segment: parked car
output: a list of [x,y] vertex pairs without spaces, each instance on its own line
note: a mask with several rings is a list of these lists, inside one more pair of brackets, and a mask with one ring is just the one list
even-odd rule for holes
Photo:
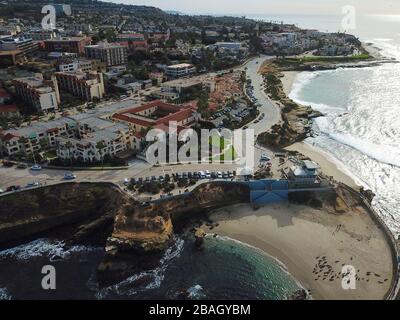
[[159,181],[162,182],[164,182],[165,179],[164,178],[161,174],[159,177]]
[[266,154],[262,154],[261,159],[261,161],[270,161],[271,160]]
[[206,175],[204,171],[199,171],[199,175],[200,179],[205,179],[206,177]]
[[[74,180],[76,177],[76,175],[71,172],[65,172],[64,176],[64,180]],[[129,183],[129,178],[128,180],[128,185]],[[128,178],[124,179],[127,180],[127,179]],[[125,184],[125,181],[124,182]]]
[[27,164],[23,163],[18,163],[17,168],[20,169],[26,169],[28,167]]
[[211,174],[209,170],[206,170],[205,173],[206,178],[209,179],[211,178]]
[[0,194],[4,193],[4,190],[2,189],[0,189]]
[[212,172],[211,174],[211,178],[216,179],[217,177],[217,173],[216,172]]
[[19,190],[21,187],[18,185],[11,185],[13,186],[9,186],[6,190],[6,192],[10,192],[12,191]]
[[40,165],[36,164],[32,166],[31,169],[33,171],[38,171],[42,170],[42,167]]
[[27,183],[26,187],[29,188],[34,187],[38,187],[40,185],[39,182],[35,181],[30,181],[32,182]]
[[124,185],[126,186],[130,184],[131,180],[129,178],[125,178],[123,182]]
[[224,172],[223,171],[222,176],[224,179],[225,179],[229,178],[228,173]]
[[4,160],[3,162],[3,166],[6,167],[12,167],[14,164],[10,161]]
[[221,172],[217,172],[217,178],[220,179],[223,177],[222,173]]
[[130,180],[130,184],[135,185],[137,184],[137,182],[136,178],[131,178]]

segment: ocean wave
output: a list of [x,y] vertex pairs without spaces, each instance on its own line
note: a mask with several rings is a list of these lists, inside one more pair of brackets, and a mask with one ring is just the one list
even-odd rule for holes
[[303,90],[310,82],[314,80],[320,76],[324,73],[330,73],[337,72],[337,70],[327,70],[329,71],[307,72],[302,72],[298,74],[294,82],[290,93],[288,97],[297,103],[307,106],[311,106],[315,110],[319,111],[323,113],[340,113],[344,111],[341,107],[338,111],[338,107],[330,106],[326,104],[303,100],[301,97],[301,94]]
[[321,120],[318,125],[322,133],[334,140],[342,144],[352,148],[373,159],[385,164],[392,165],[400,168],[400,148],[386,145],[374,143],[367,140],[352,136],[353,135],[348,134],[331,132],[328,128],[320,125]]
[[[130,296],[151,289],[156,289],[160,287],[165,277],[165,272],[170,262],[179,257],[183,249],[184,243],[183,239],[176,237],[175,236],[173,245],[167,249],[160,261],[160,266],[154,269],[145,271],[135,274],[116,284],[101,289],[96,292],[95,297],[100,300],[107,298],[111,294]],[[135,286],[135,283],[141,282],[141,280],[145,280],[143,285]]]
[[73,253],[92,250],[99,250],[99,248],[86,246],[79,246],[65,247],[65,243],[62,241],[55,241],[47,239],[38,239],[31,242],[1,251],[0,252],[0,259],[7,259],[12,258],[21,261],[27,261],[32,258],[37,257],[46,256],[50,257],[50,261],[62,259],[66,259],[70,258]]
[[203,287],[202,286],[197,284],[191,287],[187,290],[188,297],[193,300],[196,300],[201,299],[205,297],[205,295],[203,291]]
[[6,288],[0,287],[0,300],[11,300],[12,298],[12,296],[11,296]]

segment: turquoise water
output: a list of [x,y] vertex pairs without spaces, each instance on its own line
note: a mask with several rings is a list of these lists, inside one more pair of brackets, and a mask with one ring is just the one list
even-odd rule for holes
[[[298,75],[289,96],[295,101],[312,107],[324,113],[325,117],[315,119],[313,127],[316,136],[305,141],[326,152],[341,168],[358,182],[376,194],[373,204],[377,211],[396,236],[400,236],[400,89],[400,64],[386,64],[381,66],[358,69],[342,69],[318,72],[304,72]],[[349,30],[363,41],[371,43],[380,50],[383,55],[400,61],[400,33],[396,32],[400,27],[400,16],[396,15],[387,16],[377,15],[357,16],[356,30]],[[340,29],[341,16],[290,16],[287,21],[297,21],[299,26],[323,30],[336,31]]]
[[[103,248],[77,246],[69,249],[64,249],[60,241],[41,239],[8,250],[0,251],[0,299],[252,299],[275,300],[285,299],[299,287],[294,278],[287,273],[275,260],[256,249],[226,238],[215,238],[210,236],[205,239],[204,248],[200,250],[194,247],[194,241],[191,237],[177,238],[162,258],[158,267],[152,270],[145,270],[109,287],[100,288],[96,280],[96,268],[103,256]],[[56,268],[57,280],[57,291],[46,291],[41,289],[41,267],[50,263]]]

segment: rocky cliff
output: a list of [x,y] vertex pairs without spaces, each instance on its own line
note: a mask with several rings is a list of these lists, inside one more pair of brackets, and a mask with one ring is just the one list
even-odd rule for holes
[[223,182],[210,182],[199,186],[190,193],[142,205],[129,203],[119,208],[114,220],[113,232],[107,240],[105,259],[98,268],[98,278],[105,283],[118,279],[122,279],[133,272],[141,269],[154,267],[158,263],[160,256],[170,245],[174,232],[173,225],[179,225],[199,214],[208,210],[234,203],[249,202],[249,191],[247,186],[239,183],[235,184]]
[[[28,190],[7,195],[0,197],[0,246],[11,241],[16,241],[45,232],[52,232],[61,228],[70,231],[66,233],[71,242],[77,242],[85,240],[91,240],[91,235],[100,227],[109,227],[116,212],[117,204],[126,197],[117,187],[108,183],[65,183],[61,184]],[[102,238],[104,243],[105,237],[93,237],[97,242]]]
[[0,197],[0,246],[7,247],[15,241],[23,242],[33,237],[44,236],[66,239],[67,244],[96,244],[105,246],[105,258],[98,268],[99,280],[105,283],[115,282],[128,276],[133,272],[157,266],[160,257],[169,246],[174,234],[174,226],[181,225],[192,218],[198,216],[208,210],[234,203],[249,202],[249,191],[247,186],[239,183],[211,182],[199,186],[190,193],[145,204],[140,204],[111,183],[66,183],[18,192]]

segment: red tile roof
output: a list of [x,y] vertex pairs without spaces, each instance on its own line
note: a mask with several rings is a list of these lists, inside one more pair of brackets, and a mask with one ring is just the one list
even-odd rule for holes
[[18,107],[14,104],[10,104],[12,105],[0,105],[0,113],[17,112],[19,111]]
[[3,98],[9,98],[11,97],[10,94],[7,93],[5,89],[1,88],[0,89],[0,97]]

